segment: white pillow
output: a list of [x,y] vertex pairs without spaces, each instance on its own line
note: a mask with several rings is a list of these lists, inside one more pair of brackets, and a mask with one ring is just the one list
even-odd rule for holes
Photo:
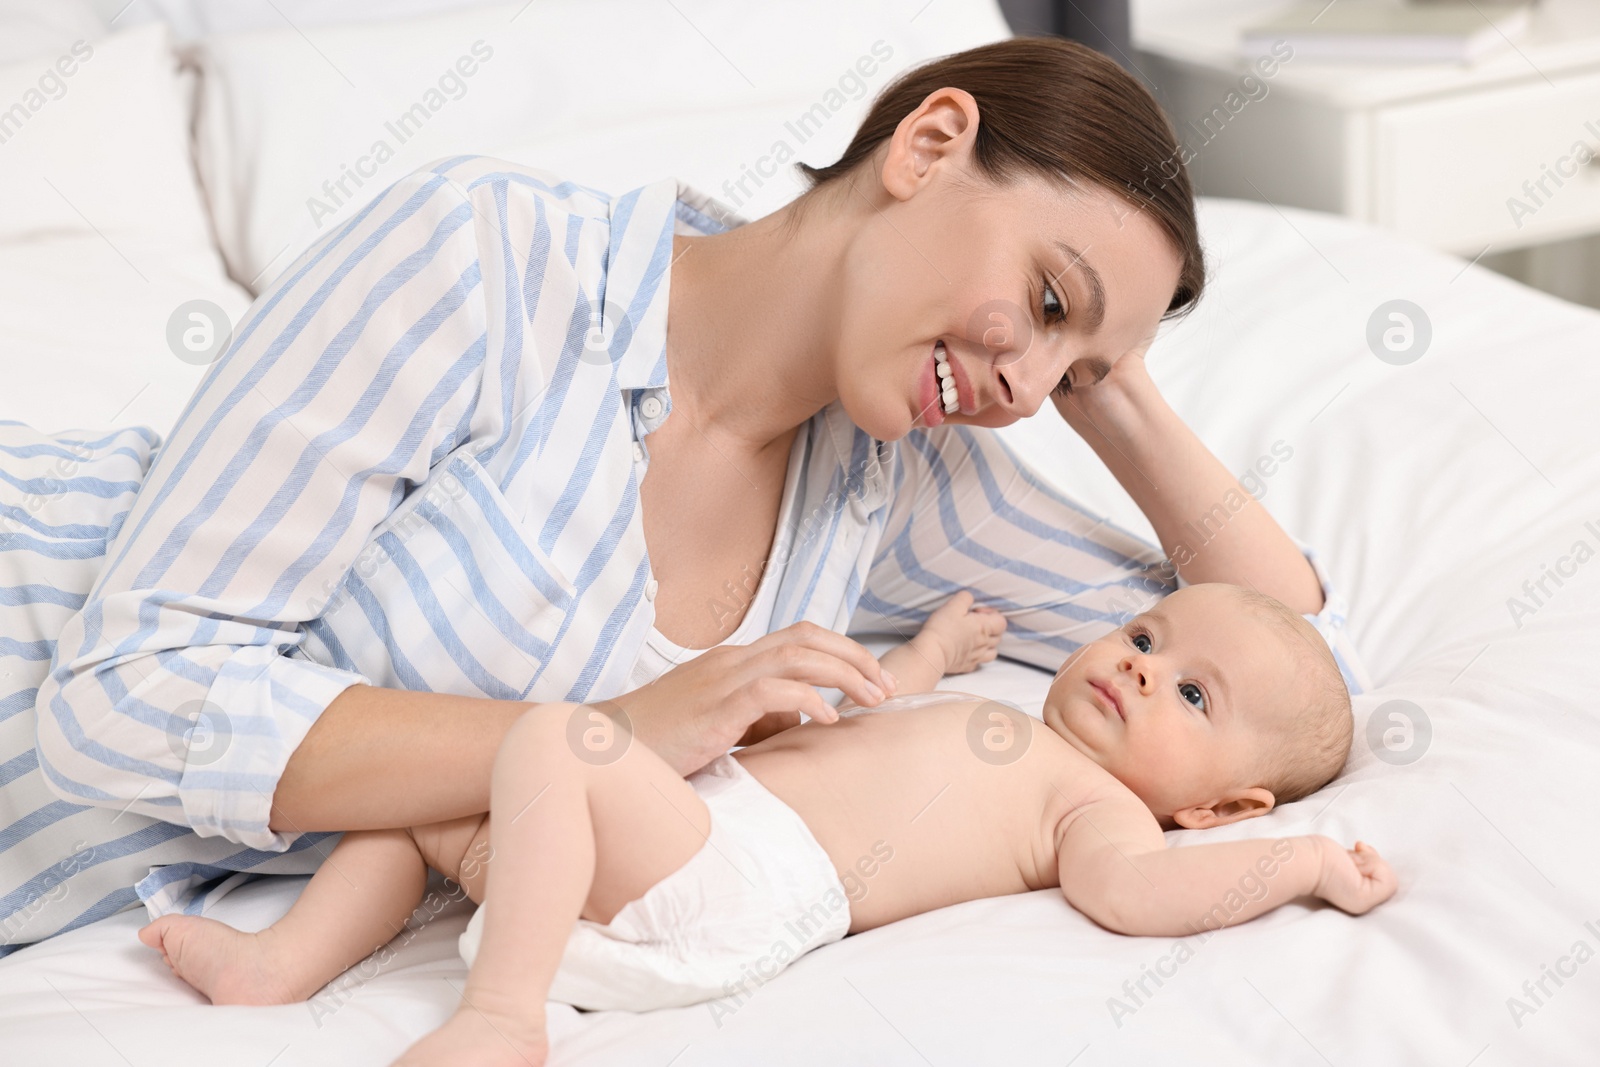
[[[320,28],[314,50],[294,28],[210,37],[195,52],[203,73],[195,155],[231,275],[257,293],[305,247],[400,176],[433,159],[459,153],[499,154],[617,193],[672,174],[724,198],[723,184],[757,165],[782,140],[805,162],[833,162],[878,89],[914,62],[1010,36],[994,0],[944,0],[910,20],[904,2],[831,0],[750,5],[740,0],[660,3],[631,0],[522,0],[391,24]],[[784,166],[732,207],[757,217],[791,199],[800,189]],[[820,103],[819,123],[799,133],[790,126]]]
[[48,54],[51,59],[64,52],[77,40],[96,41],[105,35],[106,27],[101,19],[84,0],[0,0],[0,64],[8,64]]
[[165,27],[154,25],[83,42],[60,67],[53,52],[0,69],[0,109],[17,106],[0,151],[0,204],[0,336],[7,376],[0,394],[0,418],[19,419],[46,431],[143,423],[165,434],[205,370],[203,365],[177,358],[167,340],[168,322],[178,307],[196,298],[211,301],[233,322],[249,304],[248,295],[227,280],[211,238],[188,152],[190,78],[179,74]]
[[141,423],[166,436],[207,368],[175,356],[166,334],[174,312],[192,300],[205,300],[219,308],[229,323],[237,323],[251,302],[248,294],[228,280],[214,251],[153,261],[138,259],[145,278],[135,275],[119,254],[95,235],[68,235],[48,240],[0,246],[0,350],[3,354],[4,381],[0,388],[0,419],[15,419],[50,433],[79,428],[113,428]]
[[[100,235],[137,265],[158,249],[208,247],[211,240],[189,157],[187,82],[179,74],[164,25],[150,25],[90,42],[84,39],[55,55],[48,54],[0,68],[0,148],[0,242],[60,233]],[[137,270],[130,270],[130,281],[138,281]]]
[[157,20],[165,21],[172,29],[176,40],[183,41],[214,34],[280,28],[290,25],[303,29],[331,24],[370,21],[390,21],[445,10],[481,5],[485,0],[139,0],[131,5],[128,0],[94,0],[94,5],[106,20],[116,17],[119,28]]

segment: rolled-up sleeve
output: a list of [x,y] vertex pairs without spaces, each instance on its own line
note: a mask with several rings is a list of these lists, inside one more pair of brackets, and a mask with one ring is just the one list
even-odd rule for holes
[[1372,688],[1372,681],[1366,667],[1357,650],[1346,625],[1347,603],[1338,586],[1332,580],[1323,557],[1312,546],[1290,535],[1315,572],[1325,600],[1320,612],[1302,614],[1317,630],[1331,650],[1351,695],[1358,695]]
[[[850,632],[914,635],[934,609],[959,590],[972,591],[976,602],[1006,614],[1008,625],[999,645],[999,654],[1053,671],[1076,649],[1119,626],[1187,583],[1158,546],[1114,524],[1052,487],[998,435],[982,428],[951,426],[909,435],[899,442],[891,479],[893,493],[882,536],[849,627]],[[1296,539],[1322,584],[1325,602],[1319,613],[1304,615],[1328,643],[1353,694],[1370,687],[1368,677],[1345,630],[1345,602],[1334,587],[1320,558]]]
[[426,168],[394,184],[351,220],[310,247],[251,307],[161,448],[84,606],[63,631],[49,676],[38,692],[38,754],[49,787],[63,800],[127,809],[263,850],[283,851],[300,835],[269,830],[270,801],[288,758],[329,703],[364,676],[306,658],[302,625],[320,616],[373,532],[438,459],[468,433],[491,355],[479,266],[480,242],[469,197],[458,183]]

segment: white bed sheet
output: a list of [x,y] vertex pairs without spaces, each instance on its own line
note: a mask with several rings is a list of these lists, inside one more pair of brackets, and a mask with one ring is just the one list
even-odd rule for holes
[[[1164,394],[1236,472],[1283,440],[1294,453],[1267,481],[1266,504],[1288,530],[1321,549],[1350,603],[1350,627],[1378,686],[1357,700],[1357,746],[1342,777],[1319,794],[1240,827],[1204,832],[1203,839],[1313,832],[1376,843],[1400,873],[1397,898],[1363,919],[1300,903],[1204,939],[1129,939],[1100,930],[1049,891],[947,908],[837,943],[805,957],[726,1018],[703,1006],[641,1015],[552,1010],[556,1064],[1031,1063],[1511,1064],[1592,1062],[1600,1030],[1592,1005],[1600,984],[1600,864],[1592,844],[1600,729],[1591,697],[1600,656],[1600,561],[1587,558],[1518,626],[1506,603],[1582,540],[1600,547],[1600,316],[1447,257],[1333,217],[1207,200],[1202,220],[1216,275],[1202,309],[1162,337],[1149,359]],[[380,1064],[446,1017],[466,973],[455,952],[470,906],[448,908],[331,1016],[302,1007],[214,1009],[174,980],[134,935],[144,916],[128,912],[0,960],[0,1045],[10,1062]],[[1071,432],[1044,416],[1006,432],[1063,486],[1135,530],[1149,527]],[[1380,363],[1364,343],[1368,315],[1394,297],[1418,302],[1432,320],[1432,347],[1409,367]],[[1383,761],[1365,740],[1368,717],[1395,698],[1415,701],[1432,722],[1426,753],[1408,766]],[[1038,709],[1046,674],[1003,661],[947,683]],[[303,878],[239,889],[212,913],[241,926],[263,926],[289,906]],[[1549,966],[1572,972],[1535,1001],[1524,988]]]

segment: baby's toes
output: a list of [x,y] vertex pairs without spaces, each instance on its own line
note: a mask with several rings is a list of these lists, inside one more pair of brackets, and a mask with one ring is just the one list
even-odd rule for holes
[[172,935],[174,926],[179,916],[168,915],[156,919],[138,931],[138,937],[145,944],[160,951],[164,959],[170,966],[172,961],[167,938]]

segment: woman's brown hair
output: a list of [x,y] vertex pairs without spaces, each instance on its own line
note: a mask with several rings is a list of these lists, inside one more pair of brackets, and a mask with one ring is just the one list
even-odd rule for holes
[[1165,317],[1186,311],[1200,298],[1206,276],[1192,189],[1171,124],[1149,92],[1111,59],[1081,44],[1057,37],[1021,36],[951,54],[904,71],[880,92],[844,154],[830,166],[819,168],[797,163],[812,189],[846,175],[892,136],[899,123],[937,89],[954,86],[972,94],[980,115],[973,156],[980,173],[1000,185],[1021,171],[1052,179],[1096,183],[1119,195],[1137,211],[1148,212],[1166,233],[1184,263]]

